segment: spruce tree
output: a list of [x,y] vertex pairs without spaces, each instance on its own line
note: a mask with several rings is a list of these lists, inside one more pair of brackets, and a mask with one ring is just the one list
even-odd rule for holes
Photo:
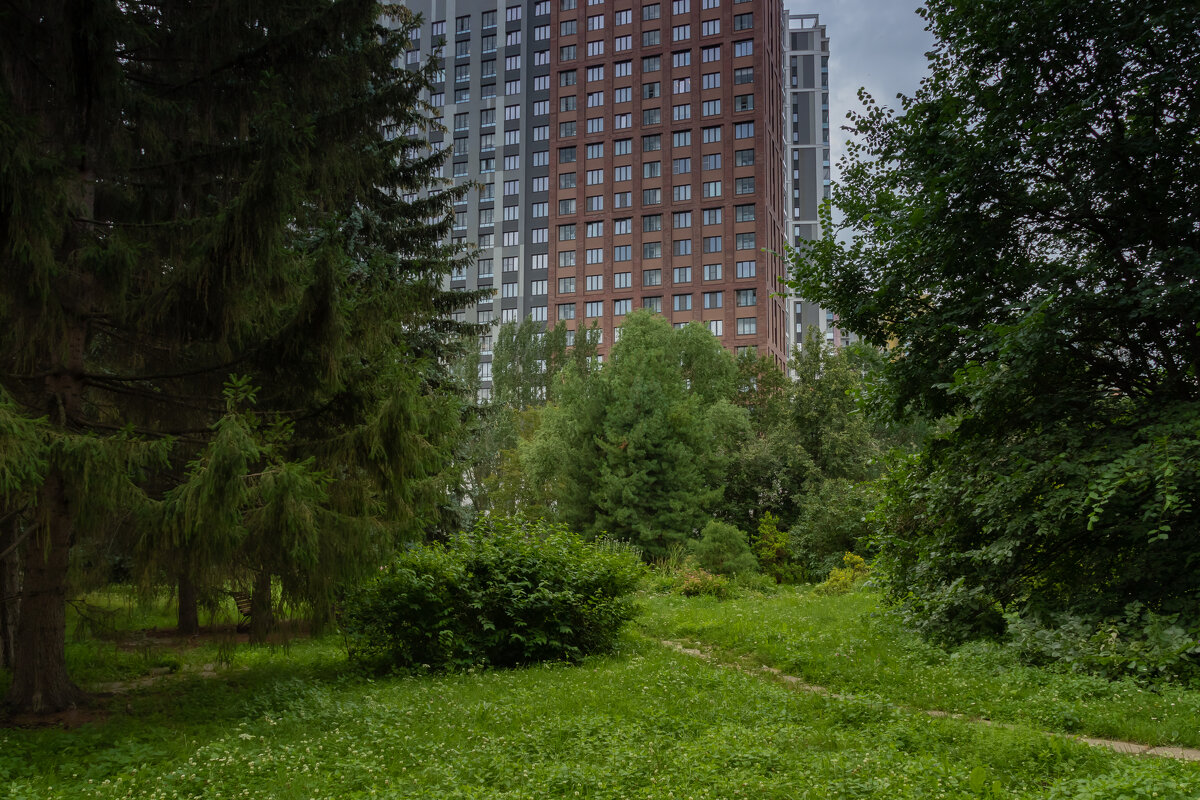
[[62,643],[73,548],[115,530],[130,532],[145,554],[185,568],[174,578],[215,584],[232,575],[269,589],[273,575],[296,602],[327,604],[335,581],[353,575],[397,537],[416,534],[437,520],[445,488],[442,475],[460,412],[445,367],[453,343],[469,333],[447,316],[469,298],[439,288],[458,257],[446,247],[449,204],[461,194],[434,180],[444,155],[425,146],[427,72],[398,69],[408,45],[408,11],[366,0],[148,4],[110,0],[16,0],[0,12],[0,440],[16,442],[0,460],[0,519],[19,519],[23,578],[9,705],[36,711],[63,708],[81,699],[66,670]]

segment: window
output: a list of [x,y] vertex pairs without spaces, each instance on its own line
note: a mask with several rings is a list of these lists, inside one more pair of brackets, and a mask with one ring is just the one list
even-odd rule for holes
[[643,57],[642,62],[642,72],[645,73],[658,72],[661,68],[661,57],[656,55],[657,56],[651,56]]
[[755,249],[756,243],[756,235],[753,231],[748,233],[738,233],[735,237],[735,246],[737,250],[750,250]]
[[560,112],[572,111],[576,109],[576,96],[573,95],[560,97]]
[[751,278],[756,276],[756,261],[752,260],[740,261],[736,262],[736,278]]
[[541,0],[534,5],[534,16],[547,16],[551,13],[549,0]]
[[755,334],[757,321],[755,317],[737,318],[737,335],[748,335]]
[[632,300],[628,298],[615,300],[613,302],[613,316],[623,316],[629,314],[632,309]]
[[652,152],[661,150],[661,134],[642,136],[642,152]]
[[597,318],[603,316],[603,301],[593,301],[585,303],[585,314],[587,318]]
[[642,226],[643,232],[656,232],[662,230],[662,214],[654,214],[652,215],[646,215],[642,217]]
[[702,143],[711,143],[720,142],[722,138],[721,132],[722,130],[720,126],[708,127],[702,129]]
[[614,167],[614,182],[625,182],[631,180],[631,166],[627,165]]
[[737,222],[754,221],[756,218],[756,208],[754,204],[748,204],[746,205],[739,205],[735,207],[735,218]]
[[560,36],[576,35],[577,31],[577,20],[568,20],[560,22]]
[[709,320],[706,324],[710,332],[715,336],[723,336],[723,320]]
[[672,27],[672,41],[678,42],[680,41],[684,41],[690,38],[690,25],[685,24]]
[[456,18],[456,33],[469,33],[471,29],[470,26],[470,15],[466,16],[461,16]]
[[542,25],[534,27],[534,41],[541,41],[548,40],[551,35],[551,29],[549,25]]
[[599,15],[587,16],[587,30],[592,31],[604,29],[605,17],[601,14]]
[[494,209],[479,209],[479,226],[490,226],[494,224]]
[[717,99],[704,101],[702,105],[702,116],[716,116],[721,114],[721,101]]
[[465,130],[469,128],[469,114],[465,113],[456,113],[454,116],[454,130]]
[[690,0],[674,0],[672,7],[672,11],[673,15],[676,15],[689,13],[690,9]]
[[659,19],[661,15],[661,8],[659,4],[655,3],[656,4],[644,5],[642,8],[642,20],[650,20]]
[[722,153],[714,153],[702,156],[702,169],[707,170],[720,169],[722,165]]
[[433,22],[431,26],[431,32],[433,37],[445,36],[445,28],[446,22],[443,20]]
[[506,8],[506,21],[511,22],[520,20],[522,17],[522,5],[514,5]]
[[615,77],[629,77],[632,73],[632,62],[628,60],[623,61],[614,62],[614,73]]
[[661,313],[662,309],[662,299],[660,295],[655,297],[647,297],[643,298],[643,307],[655,313]]
[[720,35],[720,20],[718,19],[704,20],[701,25],[701,35],[704,36]]
[[614,52],[624,52],[632,49],[632,37],[628,35],[618,36],[614,38]]
[[720,45],[716,45],[702,48],[701,53],[703,63],[717,62],[720,61],[721,56],[720,52],[721,48]]
[[722,181],[709,181],[702,184],[702,198],[714,198],[722,196]]
[[549,138],[549,125],[542,125],[540,126],[535,126],[532,130],[532,137],[534,142],[547,141]]
[[456,58],[462,58],[470,55],[471,43],[469,39],[456,42]]
[[722,251],[722,236],[711,236],[709,237],[705,237],[703,241],[704,253],[717,253]]
[[691,105],[686,103],[684,104],[677,104],[672,107],[672,121],[681,121],[691,119]]
[[662,93],[661,90],[661,83],[656,81],[642,84],[642,95],[643,99],[650,99],[660,97]]
[[506,121],[518,120],[520,117],[521,105],[506,105],[504,108],[504,116]]
[[587,44],[587,56],[596,56],[603,55],[605,51],[605,45],[604,41],[589,41]]
[[691,51],[688,50],[674,52],[672,55],[672,63],[673,67],[683,67],[691,65]]
[[547,318],[547,308],[544,306],[531,306],[529,316],[532,321],[539,322],[545,322]]
[[614,194],[614,208],[628,208],[632,206],[632,192],[618,192]]
[[739,85],[753,83],[754,76],[753,71],[753,67],[742,67],[734,70],[734,84]]
[[558,279],[558,294],[569,294],[575,292],[575,277],[563,277]]
[[478,261],[477,266],[479,278],[489,278],[493,277],[493,259],[489,258],[483,258]]
[[620,130],[630,128],[632,125],[632,114],[616,114],[614,117],[614,129]]
[[538,50],[534,52],[534,66],[548,66],[550,63],[550,51],[547,49],[543,50]]
[[643,126],[661,124],[661,109],[657,108],[643,110],[643,120],[642,122]]
[[559,133],[560,138],[565,138],[575,136],[577,131],[577,123],[573,121],[569,122],[561,122],[559,125],[560,128]]
[[753,13],[744,13],[742,14],[735,14],[733,28],[736,31],[752,29],[753,25]]
[[564,320],[571,320],[575,319],[575,304],[571,303],[566,304],[561,304],[557,305],[557,319],[561,321]]
[[723,300],[723,293],[719,291],[707,292],[703,293],[703,308],[708,309],[715,309],[722,308]]
[[616,272],[614,275],[614,288],[619,289],[627,289],[631,288],[632,284],[631,278],[632,274],[631,272]]
[[[520,143],[520,139],[521,133],[520,129],[506,130],[504,136],[504,145],[516,145]],[[488,136],[492,136],[490,133]]]
[[692,239],[681,239],[673,241],[673,255],[678,256],[687,255],[691,255],[692,251]]
[[535,116],[548,116],[550,109],[549,100],[535,101],[533,107],[533,112]]
[[756,289],[746,289],[744,290],[737,290],[735,294],[735,302],[738,307],[748,307],[755,306],[757,297]]
[[721,208],[711,208],[702,210],[704,225],[716,225],[722,223],[723,211]]
[[598,143],[588,144],[586,147],[586,159],[599,159],[604,157],[604,143]]
[[674,147],[685,147],[691,145],[691,130],[686,131],[678,131],[673,133],[672,138],[672,143]]
[[507,32],[505,39],[506,46],[516,46],[521,44],[522,38],[522,32],[519,30]]
[[662,281],[661,274],[661,269],[650,269],[648,270],[643,270],[643,286],[660,286]]
[[691,86],[691,78],[674,79],[672,83],[672,94],[678,94],[690,92]]
[[632,218],[626,218],[614,219],[614,235],[627,235],[632,233]]
[[677,294],[673,296],[673,306],[675,311],[686,311],[692,309],[692,294]]
[[577,50],[576,45],[568,45],[559,47],[560,52],[559,61],[568,61],[575,60]]
[[589,82],[602,81],[604,77],[604,69],[603,65],[586,68],[586,80]]
[[518,284],[514,282],[515,283],[502,283],[502,297],[507,298],[518,297]]
[[630,25],[632,20],[631,16],[631,12],[629,9],[615,12],[614,17],[614,26]]
[[593,291],[603,291],[603,275],[588,275],[585,279],[586,283],[585,290],[590,292]]
[[682,212],[675,212],[673,215],[673,228],[677,229],[686,228],[690,228],[692,224],[692,214],[689,210]]
[[508,196],[519,194],[520,188],[520,181],[516,180],[506,180],[503,184],[503,195]]
[[643,259],[657,259],[662,257],[662,251],[661,242],[643,242]]
[[573,267],[576,263],[576,255],[575,251],[571,250],[569,251],[562,251],[558,253],[558,267]]
[[596,195],[592,196],[587,196],[586,209],[589,212],[603,211],[604,207],[604,197],[601,195]]
[[576,226],[574,223],[558,225],[557,232],[558,241],[570,241],[576,239]]
[[559,72],[559,86],[571,86],[576,84],[577,76],[577,71],[573,69]]
[[614,247],[614,262],[629,262],[632,258],[630,245],[619,245]]
[[706,264],[703,268],[705,281],[718,281],[722,279],[723,273],[723,265],[719,263],[714,264]]
[[686,201],[691,199],[691,190],[692,188],[690,184],[673,186],[673,200],[677,202],[682,201]]
[[745,94],[743,95],[736,95],[734,99],[734,112],[754,110],[754,98],[752,94]]
[[706,73],[702,75],[702,89],[710,89],[719,88],[721,84],[720,77],[721,77],[720,73]]
[[631,91],[632,93],[631,87],[622,87],[614,89],[614,103],[623,103],[630,102],[632,97]]
[[737,123],[734,127],[735,139],[739,139],[750,138],[754,136],[754,122],[745,122],[741,123]]
[[655,178],[661,176],[661,162],[657,161],[643,163],[643,178]]
[[614,141],[614,155],[627,155],[631,153],[631,139],[625,138],[627,139],[618,139]]
[[574,145],[567,147],[562,147],[558,149],[558,163],[572,163],[576,162],[577,156],[577,149]]
[[455,67],[455,81],[460,82],[469,81],[470,77],[470,65],[459,65]]
[[604,175],[603,169],[595,169],[593,170],[588,170],[586,174],[586,181],[587,185],[597,185],[603,183]]
[[516,170],[520,169],[520,155],[509,155],[504,157],[503,164],[505,170]]
[[691,172],[691,158],[677,158],[672,160],[672,174],[686,174]]
[[735,178],[735,194],[741,195],[754,193],[755,189],[755,179],[752,175],[748,177]]
[[755,155],[753,149],[735,150],[735,160],[734,165],[738,167],[743,166],[752,166],[755,162]]

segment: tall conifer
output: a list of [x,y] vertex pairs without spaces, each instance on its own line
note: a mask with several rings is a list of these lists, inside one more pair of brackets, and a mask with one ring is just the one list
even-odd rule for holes
[[90,538],[126,529],[185,586],[241,575],[262,589],[275,575],[294,599],[327,603],[334,579],[352,574],[397,537],[435,522],[442,495],[440,476],[458,416],[444,364],[454,341],[466,334],[447,315],[469,298],[439,288],[458,256],[444,245],[454,190],[433,184],[443,156],[424,147],[427,120],[420,98],[429,74],[403,69],[408,11],[368,0],[313,0],[151,3],[134,0],[15,0],[0,11],[0,440],[19,440],[23,461],[12,469],[0,455],[0,518],[19,516],[24,560],[9,705],[38,711],[66,707],[80,698],[63,662],[64,615],[73,551]]

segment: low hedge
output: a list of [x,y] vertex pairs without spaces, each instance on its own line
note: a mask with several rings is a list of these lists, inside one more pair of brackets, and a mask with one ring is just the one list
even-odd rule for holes
[[480,666],[509,666],[551,660],[576,660],[585,655],[612,649],[622,626],[636,613],[631,595],[645,571],[634,547],[610,542],[590,543],[561,526],[518,518],[488,518],[471,530],[455,535],[447,541],[410,548],[376,578],[351,593],[344,604],[342,623],[351,660],[375,669],[427,667],[442,670]]

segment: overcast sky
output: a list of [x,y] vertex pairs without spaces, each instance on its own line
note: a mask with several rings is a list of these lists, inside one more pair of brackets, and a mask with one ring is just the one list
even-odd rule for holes
[[926,70],[925,52],[932,46],[932,38],[924,29],[924,22],[915,12],[921,0],[784,0],[790,11],[819,14],[830,41],[830,111],[832,160],[835,168],[842,152],[845,133],[841,130],[847,110],[858,107],[857,90],[864,86],[881,104],[894,107],[896,93],[912,94]]

